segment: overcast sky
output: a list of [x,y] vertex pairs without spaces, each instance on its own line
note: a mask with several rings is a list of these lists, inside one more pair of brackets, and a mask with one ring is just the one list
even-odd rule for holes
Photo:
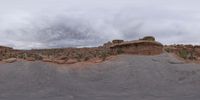
[[19,49],[44,48],[67,47],[96,46],[113,39],[120,39],[131,40],[140,38],[146,35],[150,35],[155,36],[157,40],[165,44],[183,43],[192,44],[200,44],[200,0],[0,0],[0,45],[4,45],[13,47]]

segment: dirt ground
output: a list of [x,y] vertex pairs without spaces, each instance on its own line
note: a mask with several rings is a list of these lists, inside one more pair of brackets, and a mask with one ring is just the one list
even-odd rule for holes
[[106,61],[101,63],[93,64],[87,64],[67,65],[59,65],[46,63],[38,61],[34,62],[20,61],[13,63],[8,64],[2,63],[0,65],[0,100],[200,100],[200,65],[192,63],[185,63],[177,59],[171,55],[165,53],[157,56],[146,56],[124,55],[119,55],[114,59]]

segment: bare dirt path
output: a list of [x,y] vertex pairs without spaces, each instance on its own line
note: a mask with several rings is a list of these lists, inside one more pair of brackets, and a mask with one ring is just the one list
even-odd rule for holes
[[92,64],[88,67],[80,68],[81,67],[76,68],[65,65],[66,68],[57,65],[49,64],[42,62],[26,62],[22,61],[9,64],[0,64],[0,100],[200,100],[200,65],[196,64],[185,64],[178,60],[167,54],[163,54],[158,56],[144,56],[122,55],[118,56],[116,59],[108,61],[98,64]]

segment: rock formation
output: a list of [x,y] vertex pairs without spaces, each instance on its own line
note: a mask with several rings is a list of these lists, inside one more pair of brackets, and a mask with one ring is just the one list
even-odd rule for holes
[[141,39],[139,40],[144,40],[151,41],[155,41],[155,37],[151,36],[146,36]]
[[121,42],[123,43],[113,44],[110,48],[114,51],[120,51],[124,53],[133,54],[149,55],[161,54],[163,51],[163,45],[161,43],[157,42],[156,42],[154,37],[144,37],[143,39],[131,41]]
[[113,44],[118,44],[124,42],[124,40],[116,40],[118,39],[112,41]]

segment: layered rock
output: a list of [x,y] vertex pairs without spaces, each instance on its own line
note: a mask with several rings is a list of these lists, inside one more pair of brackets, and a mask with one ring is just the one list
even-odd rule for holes
[[[131,41],[128,41],[116,44],[113,44],[110,48],[114,51],[120,52],[119,51],[124,53],[133,54],[148,55],[152,55],[161,54],[163,51],[163,45],[160,43],[155,41],[155,38],[147,37],[146,37],[143,39]],[[145,39],[148,38],[147,40]]]
[[114,44],[118,44],[124,42],[124,40],[116,39],[117,40],[113,40],[112,43]]

